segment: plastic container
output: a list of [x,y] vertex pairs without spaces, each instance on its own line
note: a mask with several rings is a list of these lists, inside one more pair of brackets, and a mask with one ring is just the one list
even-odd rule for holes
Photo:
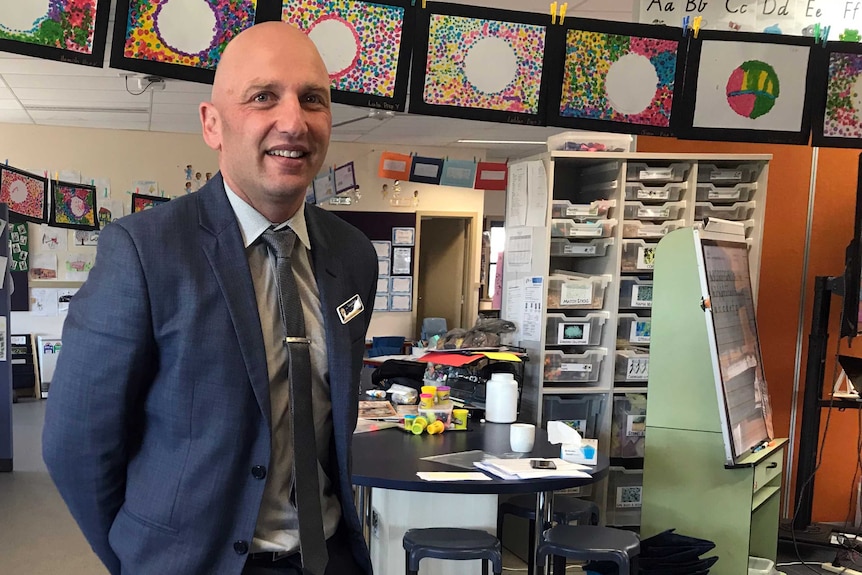
[[775,565],[773,561],[769,559],[749,556],[748,565],[748,575],[773,575],[776,573],[775,569]]
[[687,163],[672,163],[667,166],[651,166],[646,163],[640,162],[627,162],[626,180],[630,182],[673,183],[682,182],[686,179],[691,168],[691,164]]
[[556,313],[547,313],[546,336],[546,345],[588,345],[592,346],[601,344],[604,325],[609,317],[609,312],[593,312],[584,317],[572,317]]
[[429,424],[430,424],[436,421],[441,421],[445,428],[449,428],[452,421],[452,413],[453,405],[450,401],[431,408],[418,407],[418,417],[424,417]]
[[762,163],[723,164],[719,165],[707,163],[698,163],[697,181],[707,183],[707,182],[719,185],[732,185],[740,183],[748,183],[755,182],[758,178],[763,167]]
[[651,187],[639,182],[628,182],[625,186],[625,200],[630,201],[640,201],[645,203],[668,202],[679,201],[687,187],[687,182],[677,183],[670,183],[663,186],[657,186]]
[[564,257],[601,257],[606,255],[608,246],[613,245],[615,239],[611,238],[597,239],[589,241],[573,241],[566,238],[552,238],[550,246],[550,255]]
[[643,240],[622,240],[622,248],[621,271],[626,272],[648,272],[653,271],[656,251],[658,244],[657,242],[647,242]]
[[714,204],[722,204],[738,202],[746,202],[752,199],[757,188],[757,183],[745,183],[739,184],[729,187],[718,187],[710,183],[699,183],[696,188],[696,201],[701,202],[711,202]]
[[543,403],[542,420],[546,428],[548,421],[563,421],[572,422],[574,427],[586,438],[597,439],[602,426],[601,421],[604,410],[605,395],[595,394],[579,394],[566,396],[558,395],[543,395]]
[[656,205],[645,204],[641,202],[627,202],[624,208],[624,218],[627,220],[675,220],[680,217],[685,207],[685,202],[674,202]]
[[642,382],[647,382],[649,373],[649,351],[633,348],[620,350],[616,351],[615,376],[615,381]]
[[[582,182],[577,191],[578,198],[589,198],[596,201],[605,200],[615,201],[614,199],[619,186],[618,180],[614,179],[610,181],[600,181],[588,184]],[[619,171],[619,165],[615,163],[610,165],[615,169],[606,173],[600,173],[607,178],[611,177],[616,178]]]
[[547,151],[585,151],[608,152],[626,152],[630,151],[633,139],[630,135],[595,132],[569,131],[551,136],[547,139]]
[[554,200],[552,204],[552,218],[569,218],[577,220],[593,220],[601,218],[607,215],[611,208],[616,207],[616,200],[597,200],[587,204],[575,204],[567,200]]
[[592,276],[570,272],[553,271],[553,275],[548,277],[548,293],[547,308],[552,309],[601,309],[604,302],[605,291],[612,278],[610,274]]
[[622,277],[620,280],[620,290],[619,309],[648,309],[652,307],[653,293],[653,281],[649,279],[644,279],[636,277]]
[[598,381],[602,362],[608,353],[606,348],[594,348],[579,354],[566,354],[560,350],[546,350],[544,362],[544,381],[551,383],[569,382],[584,383],[593,383]]
[[645,394],[628,394],[614,396],[613,414],[612,419],[610,457],[639,458],[644,457],[644,439],[646,431],[646,415],[647,399]]
[[651,334],[651,318],[631,313],[619,313],[618,318],[617,341],[619,345],[649,345]]
[[490,422],[499,423],[513,423],[517,417],[518,393],[517,382],[512,374],[499,372],[492,375],[486,386],[485,419]]
[[[747,240],[751,240],[752,235],[755,227],[755,220],[749,219],[750,220],[739,221],[737,222],[743,225],[744,229],[744,233]],[[694,222],[692,226],[696,229],[703,229],[704,225],[702,221],[698,222]]]
[[643,485],[643,470],[633,469],[627,469],[620,467],[610,467],[609,470],[607,506],[605,519],[608,526],[635,526],[640,525]]
[[604,238],[612,236],[617,223],[617,219],[601,219],[594,221],[584,222],[580,222],[570,219],[552,219],[551,237],[574,238],[594,239],[595,238]]
[[746,220],[750,218],[756,206],[755,200],[743,203],[737,203],[729,205],[717,205],[706,202],[695,202],[695,220],[701,220],[708,217],[717,218],[734,221]]
[[663,237],[668,233],[685,225],[685,220],[674,220],[661,223],[646,223],[636,220],[631,220],[623,222],[623,237],[632,239],[636,238],[643,239],[659,239]]

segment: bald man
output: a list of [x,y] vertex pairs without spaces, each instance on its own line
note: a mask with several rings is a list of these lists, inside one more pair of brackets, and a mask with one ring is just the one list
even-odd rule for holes
[[[55,483],[89,543],[113,575],[371,574],[370,560],[353,502],[349,470],[351,439],[357,416],[358,375],[375,294],[377,260],[368,238],[332,214],[304,203],[305,191],[325,160],[331,131],[329,76],[315,46],[299,31],[281,23],[259,24],[241,33],[226,47],[213,86],[211,101],[200,105],[204,142],[218,152],[220,171],[198,192],[108,225],[99,238],[98,262],[73,300],[63,330],[63,346],[53,380],[43,436],[43,455]],[[271,236],[284,233],[295,236],[289,258],[302,306],[310,379],[313,425],[291,430],[292,352],[287,352],[284,326],[293,322]],[[293,434],[312,439],[317,458],[317,498],[298,497]],[[313,500],[318,529],[300,529],[299,510]],[[320,532],[318,547],[309,531]]]

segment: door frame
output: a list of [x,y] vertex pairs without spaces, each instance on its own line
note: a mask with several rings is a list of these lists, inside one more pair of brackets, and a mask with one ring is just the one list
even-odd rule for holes
[[465,298],[461,310],[461,317],[462,327],[468,329],[473,326],[478,316],[478,298],[479,280],[475,277],[476,269],[476,232],[479,219],[479,214],[475,212],[416,211],[416,231],[414,269],[414,283],[416,287],[413,296],[414,331],[418,332],[421,327],[418,316],[418,303],[420,279],[419,257],[421,252],[422,224],[422,218],[426,217],[438,219],[461,219],[466,220],[466,240],[467,244],[463,284]]

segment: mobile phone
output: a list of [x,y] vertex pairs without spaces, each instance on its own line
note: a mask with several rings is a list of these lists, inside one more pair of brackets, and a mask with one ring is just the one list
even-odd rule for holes
[[530,462],[531,467],[535,469],[556,469],[556,465],[553,461],[545,460],[532,459]]

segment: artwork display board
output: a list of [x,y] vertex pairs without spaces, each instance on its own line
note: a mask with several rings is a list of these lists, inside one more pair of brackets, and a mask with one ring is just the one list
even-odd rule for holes
[[233,37],[256,22],[258,0],[118,0],[116,10],[110,63],[111,67],[146,74],[204,83],[212,83],[215,68],[226,45]]
[[813,38],[807,38],[735,32],[717,32],[701,31],[698,39],[692,39],[687,59],[683,103],[684,120],[678,136],[690,139],[801,144],[807,144],[810,132],[813,84]]
[[97,216],[97,194],[95,186],[51,180],[51,189],[52,204],[50,212],[49,224],[55,227],[85,230],[99,230],[99,223]]
[[556,51],[546,49],[550,43],[548,37],[554,33],[547,15],[499,10],[452,4],[428,2],[425,9],[417,11],[417,17],[409,111],[414,113],[518,124],[541,125],[544,121],[548,70],[554,68],[552,58]]
[[414,19],[409,0],[377,0],[370,2],[355,0],[283,0],[282,20],[304,31],[315,44],[325,63],[330,77],[332,100],[342,104],[399,111],[405,110],[410,68]]
[[818,75],[816,81],[814,113],[812,120],[812,144],[816,146],[829,147],[862,148],[862,44],[846,42],[829,42],[824,50],[817,50],[815,58]]
[[98,67],[103,66],[111,0],[11,0],[3,3],[0,13],[0,50],[39,58]]
[[553,39],[562,43],[562,47],[552,45],[548,48],[566,54],[557,67],[548,71],[549,93],[546,120],[548,125],[590,130],[657,135],[666,135],[672,132],[675,91],[682,92],[686,43],[677,28],[569,18],[564,26],[564,37]]

